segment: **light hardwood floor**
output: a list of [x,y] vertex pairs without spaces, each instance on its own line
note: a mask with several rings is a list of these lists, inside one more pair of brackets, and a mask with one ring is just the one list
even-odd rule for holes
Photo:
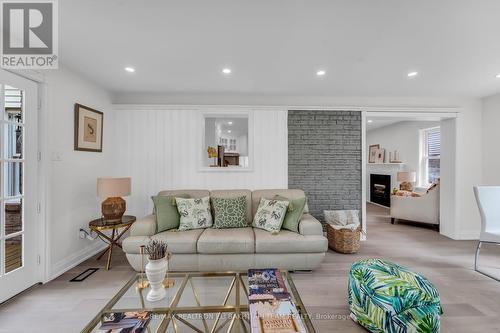
[[[444,311],[441,333],[500,332],[500,283],[473,271],[473,258],[476,241],[454,241],[440,235],[432,229],[401,223],[392,226],[384,209],[369,205],[368,240],[362,243],[362,249],[356,255],[343,255],[329,251],[321,268],[311,273],[294,273],[294,280],[305,304],[313,317],[323,317],[314,321],[317,332],[367,332],[348,318],[347,294],[347,273],[352,263],[362,258],[382,257],[411,268],[429,278],[436,286],[440,293]],[[133,274],[123,255],[116,251],[110,272],[103,269],[104,261],[97,262],[92,258],[45,285],[34,288],[0,307],[0,332],[78,332]],[[489,246],[484,249],[483,264],[489,267],[491,273],[500,277],[500,247]],[[102,267],[99,271],[83,282],[73,283],[67,282],[88,267]]]

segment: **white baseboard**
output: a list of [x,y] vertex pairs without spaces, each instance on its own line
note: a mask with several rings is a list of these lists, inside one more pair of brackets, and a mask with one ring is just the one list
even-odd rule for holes
[[105,249],[108,246],[102,242],[96,242],[90,245],[83,249],[58,262],[51,268],[51,272],[49,277],[44,283],[48,282],[54,279],[76,266]]
[[478,231],[473,231],[469,230],[468,232],[467,230],[459,233],[458,238],[460,240],[478,240],[479,238],[480,232]]

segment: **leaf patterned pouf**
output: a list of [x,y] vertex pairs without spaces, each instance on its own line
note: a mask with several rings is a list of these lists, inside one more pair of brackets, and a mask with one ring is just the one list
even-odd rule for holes
[[438,333],[440,329],[440,316],[443,312],[440,303],[440,297],[435,287],[425,278],[407,269],[389,261],[381,259],[366,259],[353,264],[349,274],[348,296],[351,314],[352,318],[371,332],[410,333]]

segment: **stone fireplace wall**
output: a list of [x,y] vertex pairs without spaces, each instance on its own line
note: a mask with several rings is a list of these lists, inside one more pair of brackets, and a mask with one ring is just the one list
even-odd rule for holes
[[309,208],[312,214],[321,221],[324,221],[323,210],[336,209],[361,209],[361,194],[362,190],[361,177],[361,138],[361,111],[326,111],[292,110],[288,112],[288,188],[302,188],[307,194]]

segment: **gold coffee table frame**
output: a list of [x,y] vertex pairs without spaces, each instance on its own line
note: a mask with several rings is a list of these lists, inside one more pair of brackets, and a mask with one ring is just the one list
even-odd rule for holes
[[[171,323],[174,332],[179,333],[177,322],[181,322],[194,332],[203,333],[216,333],[222,331],[227,325],[226,332],[231,332],[235,326],[237,320],[241,326],[241,331],[248,332],[244,322],[250,323],[248,313],[248,304],[241,304],[241,296],[248,300],[248,289],[242,278],[247,278],[247,272],[169,272],[169,278],[182,278],[179,289],[177,290],[168,307],[146,308],[142,289],[136,289],[140,298],[141,308],[118,309],[113,307],[127,291],[134,287],[141,278],[141,273],[137,274],[131,279],[124,286],[83,329],[82,333],[92,332],[100,323],[103,316],[110,313],[138,311],[146,310],[155,315],[164,315],[158,327],[154,332],[147,328],[148,333],[160,333],[166,332]],[[201,305],[198,293],[191,279],[200,277],[232,277],[231,281],[223,299],[223,303],[219,305]],[[289,272],[281,271],[288,284],[289,291],[308,333],[316,333],[312,323]],[[216,314],[215,321],[210,327],[202,315],[203,328],[199,328],[179,316],[183,314],[206,314],[211,313]],[[184,292],[190,288],[193,295],[197,306],[177,306]],[[226,305],[234,288],[235,298],[234,305]],[[220,322],[221,313],[229,313],[234,314],[224,321]],[[240,327],[236,325],[238,332]]]

